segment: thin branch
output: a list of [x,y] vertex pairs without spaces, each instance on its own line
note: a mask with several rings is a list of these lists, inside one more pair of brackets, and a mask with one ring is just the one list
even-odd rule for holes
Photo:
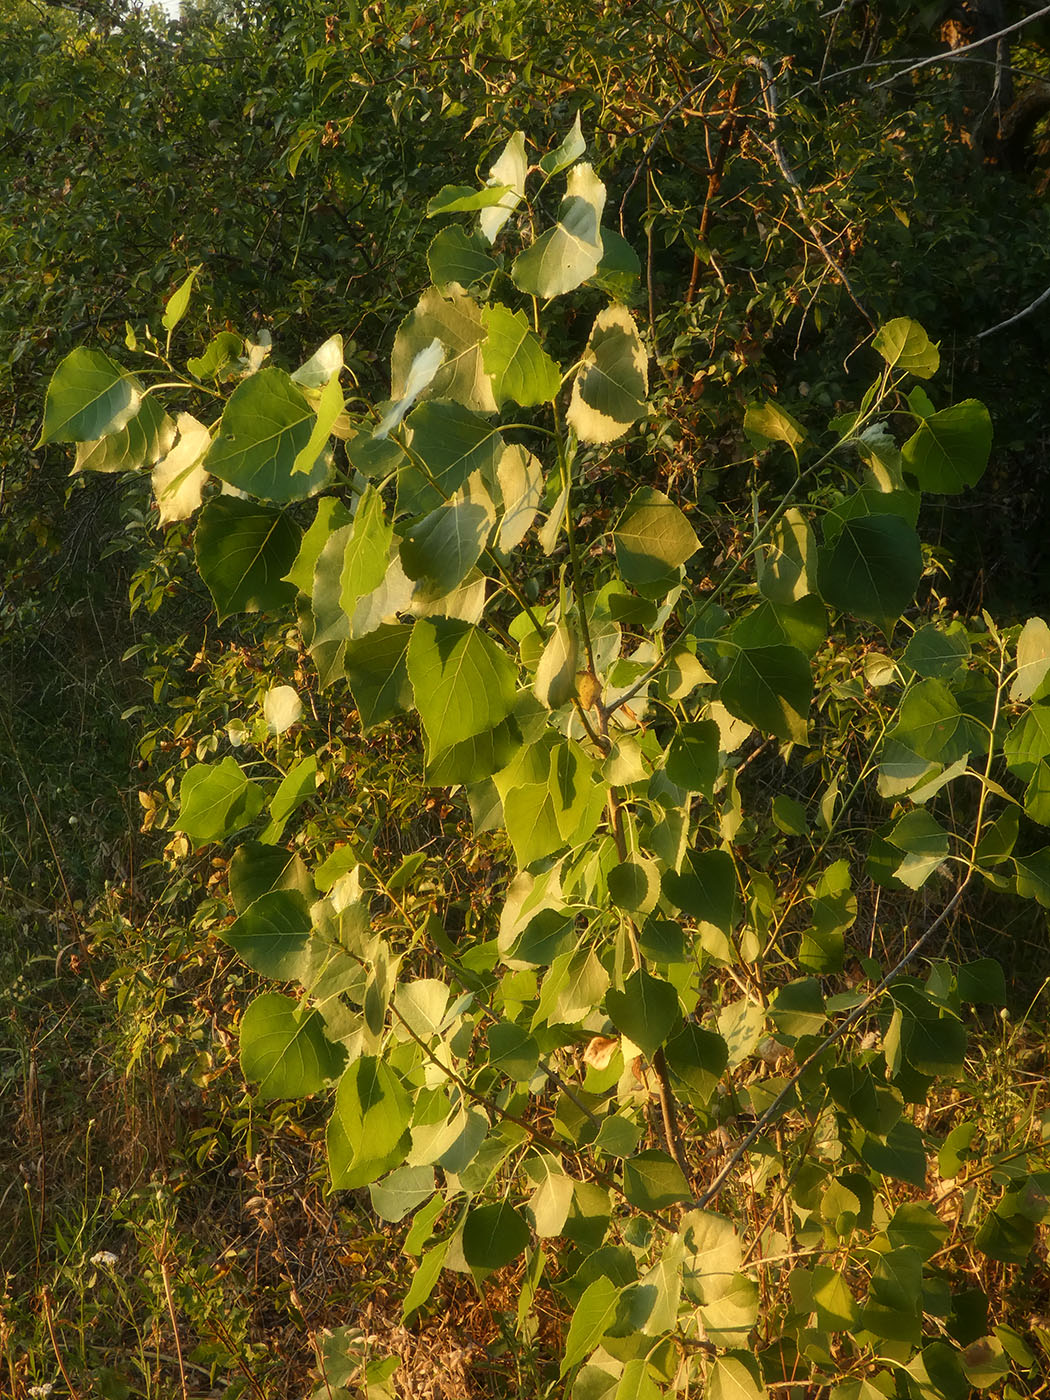
[[1048,288],[1022,310],[1009,318],[977,334],[975,339],[980,340],[997,332],[1007,328],[1027,317],[1050,299],[1050,288]]
[[908,60],[883,59],[858,64],[829,75],[818,82],[828,82],[857,72],[874,68],[903,65],[898,72],[874,85],[875,88],[886,86],[898,79],[922,68],[945,62],[952,62],[962,55],[1016,32],[1035,20],[1050,14],[1050,4],[1012,24],[998,31],[951,50],[908,64]]

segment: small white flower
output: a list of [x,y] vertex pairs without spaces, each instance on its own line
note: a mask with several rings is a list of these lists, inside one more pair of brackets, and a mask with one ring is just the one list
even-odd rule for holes
[[47,1382],[42,1384],[31,1386],[28,1390],[28,1395],[34,1400],[47,1400],[51,1395],[54,1388],[52,1382]]
[[116,1254],[109,1251],[100,1251],[91,1256],[90,1262],[93,1266],[97,1267],[114,1268],[118,1261]]

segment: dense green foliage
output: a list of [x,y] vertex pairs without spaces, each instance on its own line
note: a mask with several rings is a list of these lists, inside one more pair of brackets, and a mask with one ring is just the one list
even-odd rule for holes
[[[397,14],[198,8],[165,36],[138,19],[112,29],[60,10],[41,38],[16,11],[3,61],[15,75],[7,151],[33,155],[4,246],[26,266],[2,304],[18,335],[10,375],[50,375],[38,443],[19,416],[6,547],[27,580],[5,605],[5,657],[21,690],[5,732],[40,823],[29,908],[46,908],[48,877],[65,888],[57,935],[130,1029],[114,1063],[184,1066],[165,1092],[178,1112],[225,1083],[209,1123],[178,1138],[179,1189],[194,1194],[224,1162],[251,1176],[292,1322],[315,1335],[317,1395],[397,1394],[409,1337],[470,1279],[500,1319],[493,1393],[641,1396],[828,1387],[838,1400],[1036,1393],[1047,1340],[1039,1288],[1009,1285],[1041,1250],[1047,1174],[1045,1101],[1011,1079],[1008,982],[967,919],[988,908],[1042,940],[1049,895],[1050,631],[955,615],[945,595],[949,510],[983,489],[1004,389],[1025,401],[1017,348],[988,368],[962,339],[1002,318],[1007,275],[974,285],[991,220],[1012,277],[1034,264],[1043,215],[1000,208],[1021,182],[951,72],[881,97],[864,72],[843,95],[837,68],[929,52],[929,18],[860,6],[841,27],[787,6],[717,12],[611,6],[594,15],[503,4],[477,14],[429,4]],[[56,835],[62,790],[33,782],[29,673],[48,585],[19,528],[54,554],[62,443],[76,444],[72,519],[103,486],[111,512],[92,544],[128,573],[135,634],[114,619],[98,630],[122,632],[153,691],[134,705],[138,801],[150,862],[97,893],[99,821]],[[72,1274],[40,1287],[36,1321],[71,1392],[187,1394],[187,1364],[262,1394],[247,1279],[213,1280],[199,1255],[173,1273],[181,1217],[162,1188],[117,1199],[156,1298],[149,1346],[132,1297],[98,1255],[138,1335],[137,1361],[94,1360],[82,1294],[81,1352],[70,1381],[50,1288],[77,1297]],[[390,1285],[407,1332],[306,1309],[260,1165],[293,1127],[311,1146],[303,1172],[334,1225],[343,1198],[405,1252]],[[85,1189],[78,1227],[54,1227],[58,1253],[85,1266],[108,1237]],[[984,143],[980,191],[941,233],[952,185]],[[39,1351],[17,1359],[18,1318],[3,1343],[16,1394],[44,1378]],[[38,1281],[45,1276],[45,1186],[26,1193]],[[55,175],[76,144],[82,165],[69,213],[54,214]],[[132,239],[112,216],[134,189],[146,206]],[[30,890],[26,845],[4,868],[9,890]],[[111,573],[82,595],[113,619]],[[230,1089],[233,1014],[247,1094]],[[80,766],[61,743],[39,771]],[[998,1037],[1000,1069],[973,1069]],[[1010,444],[1028,466],[1034,427]],[[151,81],[127,88],[133,59]]]

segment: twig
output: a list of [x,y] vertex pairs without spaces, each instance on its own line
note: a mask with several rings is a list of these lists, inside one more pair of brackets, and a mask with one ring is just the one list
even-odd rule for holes
[[781,147],[777,135],[777,96],[772,69],[766,61],[750,55],[746,61],[760,70],[762,77],[762,94],[771,134],[769,146],[779,169],[790,189],[800,217],[828,266],[868,324],[874,329],[876,324],[857,296],[845,271],[830,251],[815,224],[808,217],[800,184]]
[[1022,310],[1009,318],[977,334],[975,339],[980,340],[997,332],[1007,328],[1022,320],[1036,310],[1050,298],[1050,288],[1048,288]]

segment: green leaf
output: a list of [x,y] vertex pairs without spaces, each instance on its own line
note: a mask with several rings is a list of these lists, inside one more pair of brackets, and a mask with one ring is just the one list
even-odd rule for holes
[[617,908],[637,919],[653,912],[659,902],[661,890],[660,870],[656,862],[637,856],[612,868],[607,876],[610,899]]
[[574,380],[572,394],[565,420],[583,442],[608,443],[620,437],[637,419],[645,414],[648,389],[648,368],[647,355],[630,312],[622,305],[612,304],[599,313],[595,321]]
[[396,1224],[434,1193],[435,1175],[431,1166],[405,1166],[394,1171],[380,1182],[374,1182],[368,1187],[372,1206],[380,1219]]
[[815,538],[808,522],[797,508],[792,507],[786,511],[770,533],[764,547],[757,557],[757,572],[759,588],[763,595],[775,603],[789,603],[797,601],[815,591],[817,550]]
[[485,241],[480,234],[469,234],[458,225],[453,225],[439,231],[428,249],[427,260],[432,282],[443,292],[455,283],[466,289],[475,282],[491,275],[497,269],[497,263],[488,253]]
[[942,681],[931,679],[919,682],[907,693],[900,707],[898,722],[888,737],[905,745],[920,757],[945,763],[952,763],[970,753],[982,742],[980,732],[972,719],[962,713],[957,698]]
[[882,357],[891,369],[897,368],[922,379],[927,379],[933,376],[939,368],[940,358],[938,347],[932,343],[922,326],[908,318],[897,318],[883,325],[876,334],[873,341],[873,347]]
[[640,1048],[650,1061],[680,1018],[678,994],[670,983],[651,975],[643,968],[639,968],[627,979],[622,992],[611,989],[606,993],[606,1005],[610,1018],[619,1031]]
[[905,853],[905,858],[894,871],[895,876],[911,889],[918,889],[948,856],[950,848],[949,834],[926,809],[917,809],[908,813],[898,821],[888,836],[889,842]]
[[345,645],[343,663],[346,677],[359,712],[362,728],[367,730],[376,724],[408,711],[412,703],[412,689],[409,682],[406,658],[413,628],[406,624],[392,623],[382,625],[361,638],[348,640]]
[[375,487],[369,484],[358,501],[345,549],[340,577],[340,607],[351,618],[359,601],[381,585],[387,573],[393,536],[393,526],[386,521],[382,499]]
[[284,981],[300,979],[307,966],[307,944],[311,931],[311,919],[306,900],[298,891],[276,890],[262,895],[227,928],[219,930],[220,936],[246,964],[264,976]]
[[439,1279],[444,1260],[449,1248],[450,1240],[443,1240],[424,1253],[419,1265],[413,1273],[411,1282],[402,1303],[402,1323],[407,1324],[418,1310],[424,1305],[431,1295]]
[[505,223],[524,197],[525,181],[528,169],[523,132],[517,131],[509,139],[496,161],[490,168],[487,184],[501,189],[501,195],[496,207],[484,207],[479,214],[479,228],[491,245]]
[[228,873],[230,894],[237,914],[241,914],[261,896],[277,889],[298,891],[309,903],[316,898],[316,888],[300,856],[281,847],[264,845],[253,840],[238,845],[231,860]]
[[586,150],[586,142],[582,134],[580,111],[577,111],[573,126],[558,146],[540,159],[539,168],[544,177],[549,179],[574,163]]
[[339,1189],[363,1186],[375,1180],[392,1167],[400,1165],[408,1149],[412,1104],[400,1078],[385,1062],[366,1054],[352,1063],[339,1080],[328,1131],[329,1165],[333,1187]]
[[559,1374],[563,1377],[597,1347],[614,1321],[622,1290],[608,1277],[599,1277],[589,1284],[576,1304],[565,1341]]
[[423,602],[430,602],[445,598],[459,586],[475,566],[483,551],[495,521],[495,508],[479,478],[473,478],[466,489],[410,526],[400,546],[400,557],[406,575],[416,583],[415,598]]
[[292,465],[293,473],[309,475],[321,460],[337,420],[344,413],[345,402],[338,374],[333,374],[321,391],[316,407],[316,415],[307,441],[297,454]]
[[665,1055],[674,1076],[687,1086],[692,1100],[700,1107],[706,1107],[713,1097],[728,1063],[728,1050],[725,1040],[715,1032],[703,1029],[690,1020],[666,1042]]
[[405,397],[414,362],[419,353],[429,348],[436,338],[444,349],[446,357],[425,390],[430,399],[450,399],[468,409],[481,413],[494,413],[497,408],[490,379],[483,367],[481,348],[485,335],[480,306],[465,293],[452,288],[445,294],[432,286],[422,296],[414,309],[401,323],[396,334],[391,360],[391,399],[398,400]]
[[804,427],[787,411],[774,402],[769,401],[761,405],[753,404],[747,408],[744,419],[744,430],[755,449],[761,449],[773,442],[782,442],[787,444],[797,459],[799,448],[805,440],[806,434]]
[[820,593],[829,604],[855,616],[875,623],[888,632],[898,617],[913,600],[922,570],[921,548],[916,533],[904,520],[892,515],[872,515],[846,519],[832,546],[820,549],[818,571]]
[[670,1156],[660,1150],[648,1150],[624,1161],[624,1193],[631,1204],[650,1211],[656,1211],[689,1198],[690,1190],[684,1175]]
[[188,307],[193,285],[201,269],[198,264],[187,276],[177,289],[167,300],[162,320],[163,328],[171,334],[185,314]]
[[623,300],[631,295],[640,277],[641,265],[637,254],[628,242],[614,229],[602,228],[600,232],[602,243],[602,256],[596,272],[589,280],[588,284],[612,297]]
[[970,657],[970,646],[965,627],[959,623],[953,623],[943,629],[931,623],[920,627],[909,640],[902,657],[904,662],[923,677],[943,679],[955,675]]
[[412,515],[420,514],[440,506],[466,484],[473,473],[480,473],[483,481],[489,484],[495,480],[505,445],[497,427],[478,414],[454,402],[427,402],[416,407],[407,421],[412,432],[411,449],[425,466],[426,476],[414,465],[400,469],[398,476],[398,510]]
[[194,545],[198,570],[213,599],[220,623],[236,612],[280,611],[294,600],[296,589],[285,579],[296,559],[300,542],[299,529],[286,513],[261,504],[221,495],[210,500],[202,510],[195,532]]
[[42,429],[37,448],[49,442],[80,442],[93,441],[118,432],[138,413],[142,400],[142,387],[135,378],[102,352],[78,347],[64,358],[51,378],[46,394]]
[[426,212],[427,217],[482,210],[500,204],[509,192],[510,186],[497,184],[484,187],[480,189],[470,186],[445,185],[429,201]]
[[186,365],[188,372],[200,381],[219,377],[224,369],[241,356],[244,344],[242,337],[230,331],[222,331],[211,340],[202,356],[187,360]]
[[306,498],[327,481],[330,467],[319,457],[307,473],[296,469],[297,458],[309,442],[317,417],[302,392],[283,371],[272,367],[259,370],[238,385],[227,404],[216,437],[205,459],[205,467],[215,476],[249,495],[282,503]]
[[1016,653],[1016,672],[1009,694],[1010,701],[1017,702],[1030,700],[1042,686],[1050,667],[1050,628],[1043,619],[1035,617],[1027,620],[1018,638]]
[[560,206],[557,225],[543,233],[515,259],[511,272],[512,280],[520,290],[546,300],[573,290],[594,275],[598,268],[602,254],[601,216],[606,196],[605,186],[596,176],[590,164],[584,162],[573,167],[568,174],[566,195]]
[[318,1093],[340,1070],[345,1059],[345,1052],[326,1038],[322,1016],[280,993],[271,992],[260,995],[248,1006],[240,1022],[240,1062],[245,1078],[258,1083],[258,1093],[261,1099],[299,1098]]
[[734,1356],[717,1356],[709,1371],[704,1392],[705,1400],[765,1400],[767,1393],[765,1387],[748,1364]]
[[501,1203],[469,1209],[464,1225],[462,1239],[463,1255],[467,1263],[473,1268],[490,1270],[500,1268],[511,1262],[527,1248],[531,1237],[529,1227],[523,1216],[507,1200]]
[[803,653],[793,646],[770,646],[739,650],[720,686],[719,698],[730,714],[785,742],[806,743],[808,738],[808,713],[812,696],[813,682],[809,661]]
[[475,626],[454,619],[421,619],[414,624],[407,654],[408,673],[431,755],[500,724],[511,712],[514,700],[517,669],[511,657]]
[[774,796],[771,811],[773,822],[780,831],[788,835],[803,836],[808,833],[809,825],[805,806],[789,796],[781,793]]
[[[152,467],[170,453],[175,439],[175,424],[154,398],[144,398],[137,414],[121,429],[94,441],[78,443],[74,472],[91,471],[106,473]],[[199,457],[210,441],[205,428],[205,439]]]
[[482,310],[482,321],[487,331],[487,337],[482,348],[484,368],[491,377],[496,401],[501,404],[511,399],[523,408],[553,401],[561,388],[561,376],[558,367],[545,351],[531,328],[523,311],[514,312],[495,302]]
[[1003,752],[1008,768],[1026,782],[1033,778],[1040,762],[1050,756],[1050,705],[1034,704],[1015,724],[1003,743]]
[[180,809],[176,822],[176,829],[185,833],[197,846],[226,837],[254,820],[263,807],[264,793],[258,785],[249,781],[236,761],[230,756],[214,764],[196,764],[187,771],[180,784]]
[[1050,908],[1050,846],[1046,846],[1025,857],[1014,857],[1017,893],[1023,898],[1034,898],[1043,908]]
[[642,487],[633,494],[618,521],[613,535],[618,569],[623,579],[643,592],[658,595],[664,593],[677,582],[677,570],[699,549],[699,540],[682,511],[663,493],[652,488]]
[[991,418],[983,404],[975,400],[966,400],[923,419],[915,433],[904,444],[901,450],[906,469],[914,475],[922,490],[946,494],[956,494],[978,482],[985,471],[991,450],[992,436]]
[[671,782],[689,792],[700,792],[710,800],[713,795],[713,788],[719,769],[720,731],[712,719],[691,723],[682,723],[677,727],[667,751],[664,769]]
[[533,691],[538,701],[548,710],[555,710],[570,702],[576,694],[576,676],[579,665],[579,643],[574,629],[562,618],[545,645],[536,669]]
[[724,850],[692,851],[687,852],[681,873],[670,869],[664,873],[662,885],[665,895],[679,909],[693,917],[711,924],[727,935],[732,929],[737,917],[736,904],[737,882],[732,856]]
[[267,843],[279,841],[289,817],[303,802],[314,798],[317,788],[317,759],[315,755],[308,755],[293,765],[282,780],[269,805],[270,820],[261,835],[261,840]]

